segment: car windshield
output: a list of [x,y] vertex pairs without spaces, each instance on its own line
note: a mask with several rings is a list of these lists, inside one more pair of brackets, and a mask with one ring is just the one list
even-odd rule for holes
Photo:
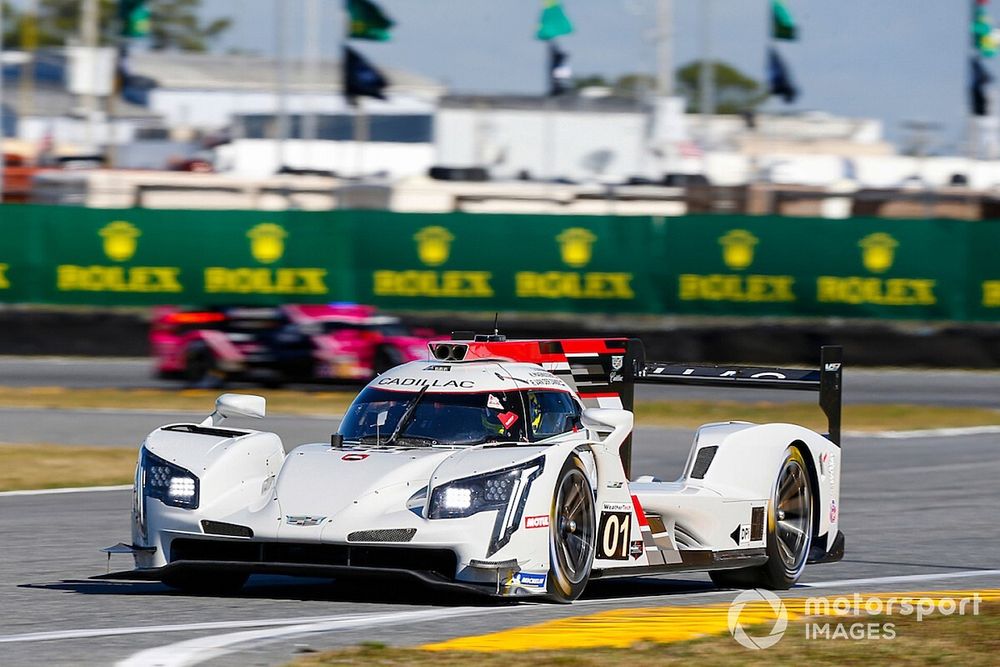
[[[362,392],[348,410],[341,424],[340,432],[346,440],[369,445],[381,445],[466,446],[494,442],[536,442],[578,430],[582,427],[580,406],[567,392],[546,390],[475,393],[451,393],[429,392],[426,387],[414,394],[368,387]],[[527,408],[528,419],[523,418]]]
[[490,442],[527,441],[523,416],[522,396],[517,392],[461,393],[420,392],[410,393],[383,390],[369,387],[362,391],[346,413],[340,427],[340,432],[346,440],[366,444],[425,446],[443,445],[468,446]]

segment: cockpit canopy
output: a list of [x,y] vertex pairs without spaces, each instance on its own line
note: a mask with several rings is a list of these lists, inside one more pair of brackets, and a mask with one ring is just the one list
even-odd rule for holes
[[367,445],[444,446],[469,446],[493,442],[536,442],[581,429],[581,406],[569,392],[550,389],[494,391],[470,393],[447,393],[425,390],[418,392],[404,392],[368,387],[355,399],[342,420],[340,430],[346,441]]

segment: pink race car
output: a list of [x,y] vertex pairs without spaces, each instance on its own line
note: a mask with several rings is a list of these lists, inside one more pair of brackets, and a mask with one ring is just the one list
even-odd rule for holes
[[278,307],[231,307],[188,310],[166,307],[157,309],[151,329],[150,341],[158,376],[166,378],[182,378],[194,384],[218,384],[228,380],[254,381],[273,386],[288,382],[304,382],[328,380],[367,380],[399,364],[428,357],[427,344],[434,332],[406,328],[397,318],[379,314],[374,307],[354,304],[286,305]]

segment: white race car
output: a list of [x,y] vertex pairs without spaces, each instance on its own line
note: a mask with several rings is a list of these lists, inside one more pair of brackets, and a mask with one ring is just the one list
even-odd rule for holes
[[[134,555],[136,569],[103,577],[156,580],[187,591],[237,591],[252,573],[270,573],[341,578],[397,576],[496,596],[536,596],[564,602],[577,599],[591,579],[705,570],[719,586],[783,589],[795,584],[807,563],[839,561],[845,544],[838,526],[840,460],[841,348],[823,347],[820,370],[693,366],[647,362],[639,340],[597,339],[507,341],[501,336],[463,336],[430,345],[430,361],[405,363],[375,378],[355,399],[329,443],[304,444],[286,454],[277,434],[220,426],[229,415],[264,417],[264,398],[232,394],[220,396],[215,412],[202,423],[169,424],[149,434],[141,447],[135,482],[132,541],[106,550]],[[638,382],[817,390],[830,427],[828,436],[792,424],[713,423],[698,428],[688,460],[678,480],[666,483],[648,475],[630,479],[633,389]]]

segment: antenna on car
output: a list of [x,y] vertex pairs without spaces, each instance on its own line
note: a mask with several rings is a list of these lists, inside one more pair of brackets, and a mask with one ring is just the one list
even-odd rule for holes
[[498,310],[495,314],[493,326],[494,330],[494,334],[487,334],[475,335],[473,339],[476,342],[505,342],[507,337],[499,333],[499,328],[498,324],[499,316]]

